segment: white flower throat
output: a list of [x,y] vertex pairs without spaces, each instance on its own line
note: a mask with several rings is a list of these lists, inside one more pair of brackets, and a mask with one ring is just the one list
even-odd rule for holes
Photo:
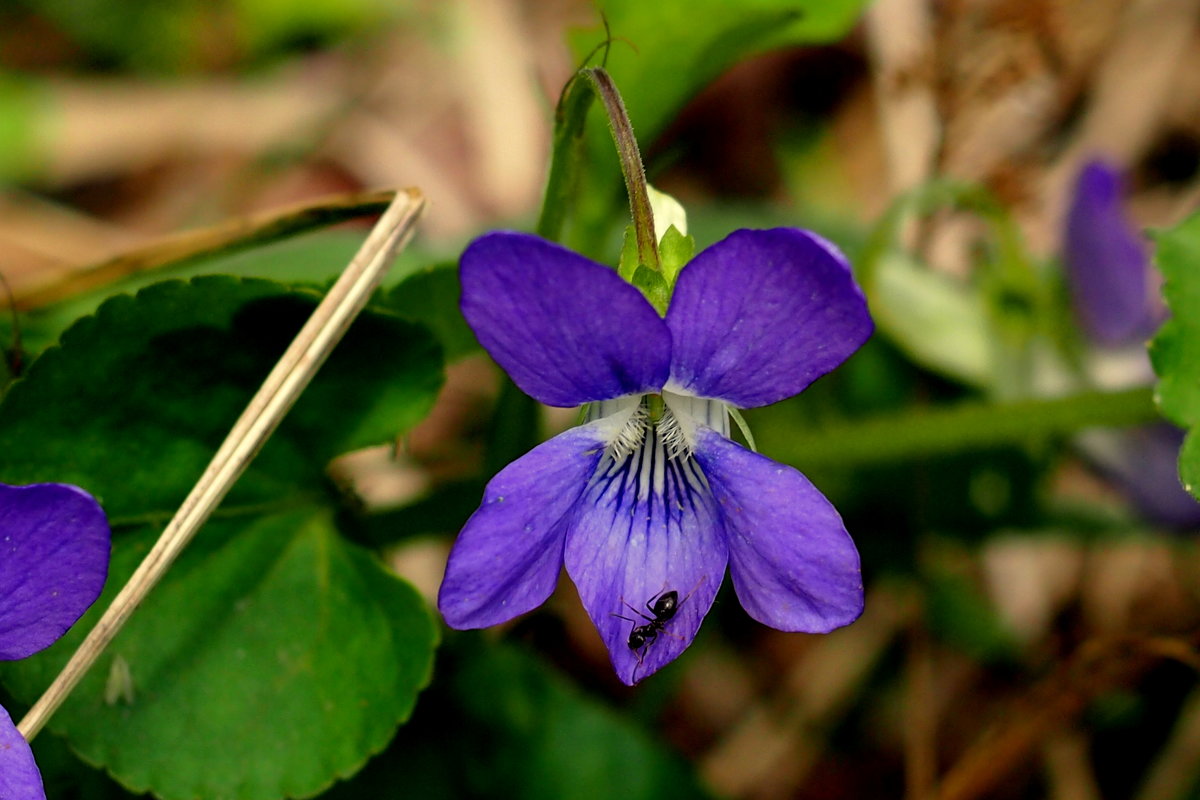
[[708,487],[692,457],[695,448],[697,424],[703,424],[724,436],[729,437],[729,416],[725,403],[671,392],[664,392],[660,395],[631,396],[592,404],[587,410],[586,421],[600,421],[607,441],[605,452],[593,479],[613,479],[620,475],[622,484],[628,479],[637,485],[639,498],[644,499],[652,494],[661,497],[675,487],[694,490]]

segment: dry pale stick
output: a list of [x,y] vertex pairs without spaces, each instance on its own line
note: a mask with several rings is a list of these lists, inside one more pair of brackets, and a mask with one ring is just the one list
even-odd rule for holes
[[159,539],[53,683],[17,726],[26,739],[31,741],[80,680],[234,484],[318,370],[381,281],[396,253],[407,243],[425,204],[419,190],[399,191],[357,254],[313,313],[259,389]]

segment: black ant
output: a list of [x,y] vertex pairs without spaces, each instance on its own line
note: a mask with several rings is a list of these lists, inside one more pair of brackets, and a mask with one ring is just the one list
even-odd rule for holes
[[634,623],[627,642],[630,649],[638,653],[638,665],[640,666],[649,647],[661,634],[682,638],[665,630],[665,626],[676,614],[679,608],[691,595],[704,579],[703,576],[681,601],[676,590],[664,590],[647,601],[645,608],[654,616],[649,616],[622,599],[624,604],[642,619],[647,621],[643,624],[638,624],[638,620],[619,614],[611,615]]

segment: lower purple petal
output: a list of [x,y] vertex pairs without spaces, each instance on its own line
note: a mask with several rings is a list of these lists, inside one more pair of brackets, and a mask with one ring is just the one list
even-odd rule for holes
[[740,602],[753,618],[778,630],[823,633],[853,622],[863,610],[863,591],[858,553],[835,508],[799,471],[752,452],[704,427],[698,429],[696,458],[704,470],[721,513],[729,550],[731,577]]
[[[718,513],[695,462],[686,458],[667,459],[661,444],[652,433],[649,443],[618,462],[607,457],[588,485],[568,534],[565,553],[566,569],[579,590],[583,604],[607,647],[618,678],[630,686],[677,658],[691,643],[723,580],[727,557]],[[677,611],[655,626],[654,600],[671,591],[678,594]],[[631,646],[630,635],[636,627],[651,633],[640,647]]]
[[107,576],[110,548],[110,532],[104,512],[92,497],[77,487],[61,484],[41,484],[19,487],[0,484],[0,660],[18,660],[46,648],[63,635],[99,596]]
[[1099,430],[1088,432],[1083,439],[1084,450],[1101,468],[1122,486],[1141,514],[1152,522],[1179,529],[1192,529],[1200,527],[1200,503],[1183,488],[1178,473],[1179,452],[1184,440],[1184,432],[1166,422],[1117,431]]
[[540,606],[554,590],[563,561],[563,542],[572,510],[601,457],[605,445],[595,425],[583,425],[563,433],[537,447],[503,469],[487,485],[481,507],[468,520],[451,551],[437,603],[448,625],[457,629],[482,628],[503,622]]
[[45,800],[43,784],[31,750],[27,742],[18,730],[5,710],[0,706],[0,800]]

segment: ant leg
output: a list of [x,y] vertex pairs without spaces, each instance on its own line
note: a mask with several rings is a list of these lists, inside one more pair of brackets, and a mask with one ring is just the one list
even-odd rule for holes
[[707,578],[707,575],[702,575],[689,592],[679,601],[678,605],[682,605],[699,587]]
[[[630,604],[622,598],[622,601],[624,605],[640,617],[648,622],[655,622],[654,618],[646,615],[638,609]],[[653,611],[652,607],[650,610]]]
[[655,595],[648,600],[645,607],[653,614],[654,613],[654,605],[660,597],[667,593],[667,582],[664,580],[663,588]]
[[648,644],[637,651],[638,659],[634,669],[631,675],[631,682],[636,683],[638,678],[636,677],[638,670],[642,667],[643,663],[644,657],[648,649]]

